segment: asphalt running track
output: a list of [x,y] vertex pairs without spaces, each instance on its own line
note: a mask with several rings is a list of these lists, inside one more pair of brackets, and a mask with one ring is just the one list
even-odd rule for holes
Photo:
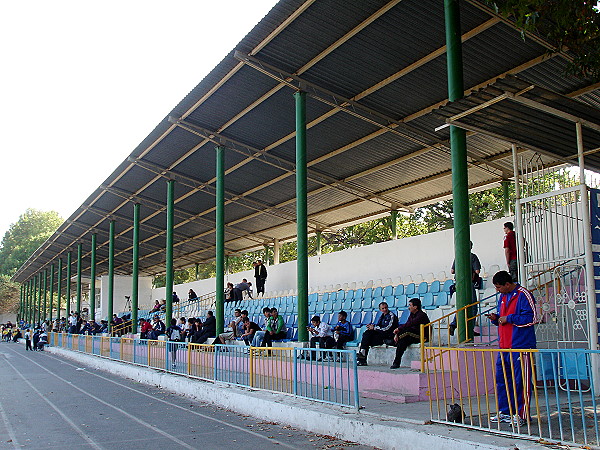
[[370,448],[264,421],[191,400],[168,391],[145,385],[57,357],[46,352],[26,352],[23,344],[1,342],[0,350],[0,449],[28,448],[47,449],[145,449],[151,448],[224,449],[254,448],[267,449],[366,449]]

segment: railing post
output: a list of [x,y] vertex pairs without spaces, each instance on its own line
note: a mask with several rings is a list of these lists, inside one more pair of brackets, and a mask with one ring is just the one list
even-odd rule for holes
[[250,387],[254,387],[254,348],[250,345],[249,352],[249,385]]
[[[425,335],[425,325],[421,323],[420,328],[420,339],[421,343],[420,352],[421,368],[421,372],[424,373],[425,371],[425,343],[424,339]],[[431,329],[430,332],[431,334]]]

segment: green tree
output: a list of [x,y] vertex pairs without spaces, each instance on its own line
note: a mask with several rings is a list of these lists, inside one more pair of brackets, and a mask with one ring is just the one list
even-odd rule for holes
[[63,220],[56,211],[43,211],[32,209],[27,209],[25,213],[20,216],[17,222],[11,225],[5,234],[0,244],[0,274],[3,274],[12,276],[38,247],[50,237],[63,222]]
[[573,56],[573,60],[567,68],[567,72],[581,78],[592,78],[596,81],[600,79],[600,15],[597,0],[487,0],[497,11],[506,17],[512,19],[521,30],[521,34],[525,38],[524,31],[530,31],[541,36],[557,47],[555,51],[566,51]]
[[19,293],[19,284],[11,281],[9,276],[1,273],[0,278],[0,313],[3,314],[18,313]]

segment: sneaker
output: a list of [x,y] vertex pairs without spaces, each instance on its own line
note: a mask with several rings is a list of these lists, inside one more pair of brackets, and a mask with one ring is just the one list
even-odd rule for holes
[[514,426],[521,426],[525,425],[526,421],[523,419],[517,414],[515,414],[509,422]]
[[511,423],[512,419],[510,415],[502,413],[498,413],[497,415],[490,417],[490,422],[492,423],[496,423],[500,422],[505,423]]
[[173,363],[172,366],[172,368],[176,368],[176,363]]
[[390,366],[390,369],[399,369],[400,367],[400,365],[394,364]]
[[451,324],[449,327],[449,332],[450,336],[454,336],[455,331],[456,329],[456,325]]
[[367,366],[367,361],[364,359],[358,359],[357,362],[357,366]]

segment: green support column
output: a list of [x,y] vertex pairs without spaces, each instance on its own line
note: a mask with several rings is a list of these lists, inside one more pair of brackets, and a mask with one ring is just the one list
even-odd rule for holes
[[320,256],[322,253],[322,231],[318,230],[316,232],[316,252],[317,256]]
[[16,323],[19,324],[19,321],[22,320],[23,315],[24,297],[24,288],[22,283],[20,286],[19,292],[20,296],[17,320]]
[[166,224],[166,271],[165,292],[166,300],[165,323],[168,327],[172,318],[173,304],[173,291],[174,281],[173,258],[173,240],[174,218],[174,194],[175,180],[168,180],[167,185]]
[[[456,287],[456,308],[458,309],[472,303],[472,277],[471,273],[468,184],[466,131],[451,125],[450,134],[452,169],[453,202]],[[446,32],[448,87],[449,101],[455,101],[462,98],[464,93],[462,51],[459,6],[459,0],[444,0]],[[457,318],[459,326],[459,341],[463,341],[472,336],[473,321],[470,321],[468,328],[459,324],[465,324],[465,315],[462,311]]]
[[42,321],[46,321],[47,319],[47,308],[48,282],[48,272],[46,268],[43,273],[43,306]]
[[111,323],[113,315],[114,295],[114,250],[115,228],[115,221],[111,219],[109,226],[109,244],[108,267],[108,300],[107,311],[108,328],[109,334],[112,330],[112,326]]
[[62,284],[62,279],[63,263],[62,259],[58,259],[57,280],[57,317],[60,321],[61,317],[61,306]]
[[96,263],[97,241],[97,234],[93,233],[91,237],[91,245],[90,268],[90,284],[89,293],[90,315],[91,321],[96,319],[95,315],[96,305],[95,301],[96,279]]
[[49,303],[49,320],[52,325],[53,317],[53,310],[54,290],[54,286],[55,268],[54,264],[51,265],[50,278],[50,282]]
[[224,329],[224,294],[225,272],[225,253],[224,220],[224,179],[225,175],[224,162],[224,147],[218,145],[216,148],[216,220],[215,226],[216,232],[216,241],[215,245],[216,257],[216,282],[215,286],[216,292],[216,312],[217,334]]
[[503,206],[504,216],[509,216],[510,214],[510,204],[509,189],[510,181],[506,180],[502,180],[501,183],[502,190]]
[[27,299],[26,320],[27,324],[31,324],[31,294],[32,288],[31,290],[32,282],[30,278],[27,283]]
[[37,308],[37,324],[41,323],[42,319],[42,286],[43,288],[42,281],[42,273],[38,273],[38,287]]
[[398,235],[397,230],[397,221],[398,211],[394,209],[390,211],[390,224],[391,238],[392,240],[396,240]]
[[66,287],[65,285],[66,293],[65,291],[66,299],[66,317],[68,318],[70,313],[71,303],[71,289],[72,267],[72,253],[70,250],[67,254],[66,273]]
[[296,125],[296,203],[297,225],[297,291],[298,319],[298,342],[304,342],[308,341],[308,246],[307,189],[307,157],[306,134],[306,92],[296,92],[294,95],[295,99]]
[[140,216],[140,203],[134,204],[133,225],[132,261],[132,285],[131,302],[132,310],[131,314],[132,324],[132,329],[135,334],[137,331],[139,295],[139,238]]
[[76,294],[76,310],[78,314],[81,314],[82,292],[82,255],[83,251],[81,242],[79,243],[77,249],[77,271]]

